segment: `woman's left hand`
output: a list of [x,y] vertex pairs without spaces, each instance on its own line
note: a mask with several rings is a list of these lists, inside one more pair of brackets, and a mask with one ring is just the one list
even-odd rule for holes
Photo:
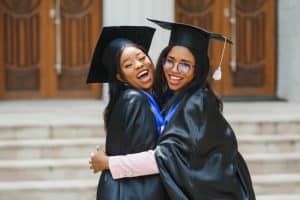
[[105,152],[101,149],[97,148],[96,151],[91,153],[90,160],[89,159],[90,168],[94,173],[98,173],[97,172],[109,169],[108,157]]

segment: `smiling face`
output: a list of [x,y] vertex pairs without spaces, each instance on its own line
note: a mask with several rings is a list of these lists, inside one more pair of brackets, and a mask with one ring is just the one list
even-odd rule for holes
[[150,59],[143,51],[136,47],[131,46],[125,47],[121,54],[120,59],[120,65],[122,73],[122,76],[118,73],[116,78],[122,81],[126,81],[132,86],[139,89],[148,90],[152,88],[154,80],[154,69],[153,64]]
[[[167,83],[169,87],[172,91],[176,92],[188,84],[193,80],[195,72],[195,59],[192,53],[186,47],[180,46],[174,46],[169,52],[166,57],[164,66],[163,67],[164,75],[167,81]],[[182,70],[181,71],[179,66],[189,66],[189,70],[185,73],[184,74]],[[171,68],[169,63],[173,63],[172,67]]]

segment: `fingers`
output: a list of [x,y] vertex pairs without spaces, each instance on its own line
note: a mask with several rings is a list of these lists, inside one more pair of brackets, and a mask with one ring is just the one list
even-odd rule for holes
[[97,147],[96,145],[96,151],[101,151],[105,153],[105,149],[104,149],[98,145]]
[[92,160],[89,160],[89,167],[92,171],[94,169]]
[[99,166],[97,166],[97,159],[100,159],[96,157],[98,157],[104,153],[105,155],[105,151],[98,146],[97,145],[96,150],[95,152],[91,152],[90,154],[89,167],[91,171],[92,169],[93,173],[97,173],[102,170],[99,169]]
[[93,170],[94,171],[93,161],[95,153],[94,155],[94,152],[91,152],[90,156],[89,165],[90,170]]

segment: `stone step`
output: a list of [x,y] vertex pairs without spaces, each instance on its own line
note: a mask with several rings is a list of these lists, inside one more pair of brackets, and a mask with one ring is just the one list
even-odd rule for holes
[[[105,131],[102,117],[100,118],[98,123],[79,122],[73,123],[50,123],[40,124],[36,123],[22,124],[23,123],[5,125],[0,123],[0,140],[11,139],[24,139],[53,138],[88,137],[99,137],[105,135]],[[293,134],[300,135],[300,120],[291,121],[284,119],[280,121],[271,121],[267,120],[263,121],[249,120],[240,121],[236,119],[228,120],[231,125],[237,136],[250,135],[288,135]]]
[[273,134],[300,133],[300,107],[298,102],[273,102],[270,101],[266,102],[238,102],[226,103],[225,101],[224,108],[224,115],[233,127],[237,135],[250,134]]
[[258,195],[268,195],[281,194],[298,195],[300,190],[300,173],[296,173],[294,174],[271,174],[265,175],[267,174],[261,175],[253,175],[252,178],[254,186],[255,193]]
[[0,126],[0,140],[24,139],[45,139],[68,138],[79,138],[96,137],[100,137],[105,136],[105,130],[103,124],[99,124],[95,125],[96,124],[82,123],[83,124],[77,123],[79,124],[56,124],[52,125],[44,124],[38,125],[40,124],[18,125],[20,124],[14,125],[4,126]]
[[239,145],[239,150],[244,153],[266,153],[268,152],[273,153],[278,152],[276,153],[285,152],[300,152],[300,134],[288,134],[276,135],[272,134],[274,135],[259,135],[261,136],[253,135],[238,135],[237,138]]
[[[43,180],[48,179],[50,180],[63,178],[68,179],[73,178],[92,177],[96,176],[89,170],[88,165],[89,154],[87,154],[86,158],[68,159],[49,159],[27,160],[0,160],[0,176],[2,180],[12,181],[15,180]],[[272,154],[249,154],[243,155],[248,165],[251,175],[265,174],[267,175],[277,173],[281,173],[286,172],[291,174],[300,172],[300,154],[296,153],[290,153]]]
[[261,153],[243,154],[244,157],[248,165],[251,174],[263,174],[282,173],[286,172],[289,173],[296,173],[300,172],[300,153],[296,152],[292,153]]
[[32,139],[8,140],[0,140],[0,159],[9,160],[15,159],[16,160],[36,159],[55,158],[83,158],[89,156],[91,151],[95,150],[97,145],[104,149],[105,143],[105,137],[99,137],[97,138],[74,138],[52,139]]
[[[45,200],[56,199],[89,200],[95,199],[97,185],[98,181],[89,179],[79,179],[75,180],[61,180],[27,181],[0,181],[0,200],[16,200],[21,198],[24,199],[34,199]],[[253,177],[254,184],[257,200],[298,200],[300,188],[300,174],[287,175],[283,174],[279,174],[277,175],[262,175]]]
[[82,179],[76,180],[58,180],[36,181],[24,181],[0,182],[0,200],[18,200],[22,199],[43,200],[51,200],[55,199],[60,200],[66,199],[79,200],[92,200],[96,199],[96,191],[98,180]]
[[296,194],[275,194],[277,193],[270,195],[258,195],[256,199],[259,200],[300,200],[300,193]]
[[[51,139],[26,139],[4,140],[0,140],[0,150],[1,152],[0,159],[17,159],[19,158],[24,159],[45,158],[74,157],[86,156],[86,153],[92,150],[99,145],[103,147],[105,142],[104,137],[98,137],[96,138],[73,138]],[[258,137],[254,135],[244,135],[238,137],[239,149],[243,154],[250,153],[258,153],[265,152],[263,153],[286,152],[300,152],[300,135],[291,134],[289,135],[263,135]],[[76,152],[76,154],[72,154],[72,152]]]
[[25,180],[29,181],[32,180],[41,180],[72,179],[77,179],[86,178],[97,179],[99,176],[99,174],[94,174],[89,168],[88,155],[86,159],[50,159],[28,160],[0,160],[0,173],[1,181],[13,181],[20,180],[18,181]]
[[295,120],[294,122],[284,118],[278,121],[274,121],[265,119],[262,119],[262,121],[249,119],[249,120],[240,121],[235,119],[229,122],[231,125],[236,135],[263,135],[267,134],[268,135],[272,134],[279,135],[292,134],[290,133],[296,134],[300,134],[300,119]]

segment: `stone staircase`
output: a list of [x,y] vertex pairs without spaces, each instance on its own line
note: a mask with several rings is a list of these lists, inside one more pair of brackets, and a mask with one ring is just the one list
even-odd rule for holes
[[286,107],[280,103],[272,105],[264,104],[251,111],[254,108],[250,105],[238,113],[233,111],[238,105],[231,104],[232,108],[227,109],[234,114],[227,114],[235,131],[239,142],[239,150],[247,161],[258,200],[300,200],[300,108],[299,104],[293,106],[289,105],[287,110],[283,111]]
[[6,127],[7,133],[0,129],[0,189],[0,200],[6,200],[29,199],[45,200],[56,199],[67,199],[82,200],[95,199],[96,187],[99,175],[93,174],[89,169],[88,160],[90,153],[98,146],[104,146],[104,131],[102,125],[95,126],[89,125],[87,126],[82,124],[79,128],[69,127],[59,127],[64,130],[55,135],[54,127],[42,127],[45,134],[45,129],[49,133],[37,138],[35,134],[31,134],[32,127],[10,127],[14,130],[14,134],[9,133],[9,128]]
[[[27,199],[36,200],[61,200],[65,199],[80,200],[91,200],[95,199],[99,174],[94,174],[89,170],[88,161],[90,153],[97,145],[104,146],[105,140],[102,118],[103,104],[96,101],[73,101],[59,102],[37,102],[37,104],[30,102],[12,104],[0,102],[0,200],[11,200]],[[246,110],[253,105],[234,103],[226,103],[225,108],[225,115],[235,131],[238,139],[240,151],[247,161],[253,180],[258,200],[300,200],[300,115],[300,111],[297,105],[286,105],[292,107],[287,113],[275,110],[279,105],[259,104],[257,109]]]
[[21,199],[42,200],[63,200],[67,199],[78,200],[94,200],[96,195],[96,190],[99,174],[93,174],[89,168],[88,159],[91,152],[98,146],[104,146],[104,134],[102,118],[103,104],[98,101],[85,100],[75,101],[26,101],[0,102],[0,193],[0,200],[17,200]]

